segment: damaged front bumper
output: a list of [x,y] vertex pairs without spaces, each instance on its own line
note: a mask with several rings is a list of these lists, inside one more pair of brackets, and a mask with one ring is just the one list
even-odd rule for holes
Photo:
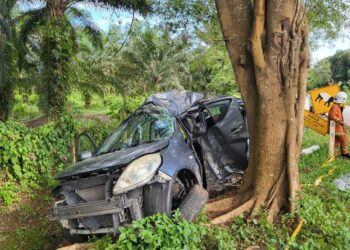
[[66,199],[56,202],[54,207],[49,212],[49,220],[59,220],[63,227],[69,230],[70,234],[101,234],[112,233],[117,234],[119,225],[125,225],[129,224],[133,221],[143,218],[142,203],[142,189],[136,189],[125,194],[117,195],[105,200],[91,201],[68,205]]

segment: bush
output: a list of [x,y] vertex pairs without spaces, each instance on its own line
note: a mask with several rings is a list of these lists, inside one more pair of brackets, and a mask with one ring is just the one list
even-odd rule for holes
[[175,211],[173,217],[171,218],[164,214],[156,214],[138,221],[134,221],[130,226],[126,228],[124,227],[120,228],[120,236],[114,244],[112,238],[108,236],[95,242],[92,248],[95,249],[103,249],[110,250],[119,249],[123,250],[126,249],[130,250],[137,249],[162,249],[166,250],[175,249],[208,249],[213,250],[217,249],[224,250],[229,250],[237,248],[235,242],[230,231],[226,229],[215,227],[209,227],[204,224],[205,220],[200,221],[196,223],[191,223],[182,219],[179,211]]
[[110,112],[108,114],[121,121],[123,120],[132,114],[145,100],[145,96],[136,96],[132,97],[124,97],[124,99],[120,97],[116,97],[112,99],[108,99],[107,103],[109,107]]
[[94,247],[97,249],[104,249],[108,250],[117,249],[170,249],[203,249],[203,244],[202,239],[207,233],[206,228],[188,222],[181,219],[178,211],[171,220],[166,214],[157,214],[138,221],[134,221],[130,227],[124,228],[120,228],[120,235],[118,239],[115,243],[112,243],[111,238],[108,237],[103,240],[96,243]]
[[20,190],[19,186],[17,184],[10,182],[9,182],[2,184],[0,187],[0,205],[2,205],[2,204],[6,206],[10,205],[13,203],[18,201],[19,199],[18,193]]
[[24,185],[32,187],[39,187],[39,183],[49,185],[52,178],[52,170],[62,169],[66,166],[71,163],[70,159],[72,158],[69,154],[69,148],[76,133],[75,125],[71,117],[63,116],[58,123],[51,122],[41,127],[34,129],[28,129],[23,124],[12,122],[0,123],[0,169],[4,171],[8,179],[12,181],[17,181]]

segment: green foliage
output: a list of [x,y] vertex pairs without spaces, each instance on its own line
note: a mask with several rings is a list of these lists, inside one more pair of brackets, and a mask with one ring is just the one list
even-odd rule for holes
[[305,220],[305,225],[296,243],[293,244],[296,249],[347,249],[350,245],[350,231],[349,227],[350,223],[350,217],[347,211],[345,204],[337,199],[332,199],[322,200],[322,198],[312,195],[305,195],[303,200],[300,204],[301,207],[299,215]]
[[122,96],[118,96],[111,98],[111,97],[107,100],[107,104],[109,107],[109,113],[107,113],[120,121],[122,121],[132,114],[146,99],[146,97],[141,95],[139,96],[130,97]]
[[7,206],[12,204],[13,203],[18,201],[19,199],[18,192],[20,191],[20,187],[19,189],[18,184],[11,182],[6,182],[8,183],[1,184],[0,187],[0,205],[4,205]]
[[200,249],[202,244],[202,236],[206,234],[206,232],[193,224],[191,224],[186,221],[180,219],[180,214],[176,212],[172,220],[167,216],[163,214],[159,214],[146,218],[143,220],[134,222],[132,226],[127,228],[121,228],[119,238],[115,246],[121,249],[156,249],[161,247],[163,249]]
[[38,128],[30,130],[20,123],[8,122],[0,124],[0,138],[2,138],[0,142],[0,170],[5,171],[8,180],[17,181],[25,186],[34,187],[39,187],[39,184],[43,184],[48,185],[52,184],[52,171],[62,169],[70,163],[69,148],[76,133],[74,124],[71,117],[66,116],[62,116],[58,123],[50,123]]
[[318,87],[325,86],[330,79],[332,79],[331,64],[328,58],[327,58],[320,61],[314,66],[309,70],[308,79],[308,83],[307,88],[309,89],[313,89]]
[[341,30],[349,24],[349,17],[348,13],[350,6],[348,1],[338,0],[307,0],[305,2],[307,13],[307,17],[309,28],[311,32],[311,41],[313,46],[321,41],[330,40],[337,38],[341,34]]
[[174,216],[171,220],[166,214],[157,214],[135,222],[128,228],[120,228],[120,235],[116,243],[106,243],[111,240],[108,238],[94,245],[98,249],[104,249],[108,250],[117,249],[170,249],[203,249],[203,238],[208,232],[206,227],[196,225],[181,219],[179,212],[175,212]]
[[345,82],[349,80],[350,78],[350,70],[349,72],[350,66],[350,50],[345,50],[343,51],[338,51],[336,54],[329,58],[330,64],[331,64],[331,68],[332,76],[335,81],[340,81]]
[[214,43],[207,48],[199,49],[193,54],[193,58],[190,69],[192,77],[192,82],[186,83],[185,88],[187,89],[191,89],[195,91],[203,92],[215,95],[232,95],[238,92],[238,87],[236,82],[234,76],[233,70],[228,57],[226,49],[222,43]]

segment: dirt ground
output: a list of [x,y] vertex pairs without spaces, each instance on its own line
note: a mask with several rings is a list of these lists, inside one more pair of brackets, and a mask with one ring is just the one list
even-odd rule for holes
[[0,207],[0,249],[8,250],[13,249],[34,249],[32,250],[41,249],[48,250],[67,245],[67,242],[64,242],[62,232],[59,224],[48,220],[48,210],[52,205],[52,199],[49,191],[35,191],[30,194],[22,194],[20,202],[9,207]]

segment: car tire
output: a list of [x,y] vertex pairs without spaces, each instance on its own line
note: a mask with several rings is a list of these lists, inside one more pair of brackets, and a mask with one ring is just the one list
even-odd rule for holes
[[[148,216],[159,213],[166,213],[169,217],[172,212],[172,193],[171,191],[174,183],[171,182],[166,184],[154,183],[144,188],[144,210],[145,216]],[[201,186],[195,183],[181,202],[177,208],[180,210],[183,219],[190,221],[192,221],[196,218],[207,201],[209,196],[208,192]]]
[[68,228],[63,228],[63,236],[65,240],[72,244],[77,243],[83,243],[88,241],[88,237],[87,235],[75,234],[71,234]]
[[195,220],[203,207],[207,202],[209,197],[208,191],[201,186],[197,184],[195,184],[191,189],[180,205],[179,208],[180,211],[183,219],[184,219],[191,222],[191,221]]

